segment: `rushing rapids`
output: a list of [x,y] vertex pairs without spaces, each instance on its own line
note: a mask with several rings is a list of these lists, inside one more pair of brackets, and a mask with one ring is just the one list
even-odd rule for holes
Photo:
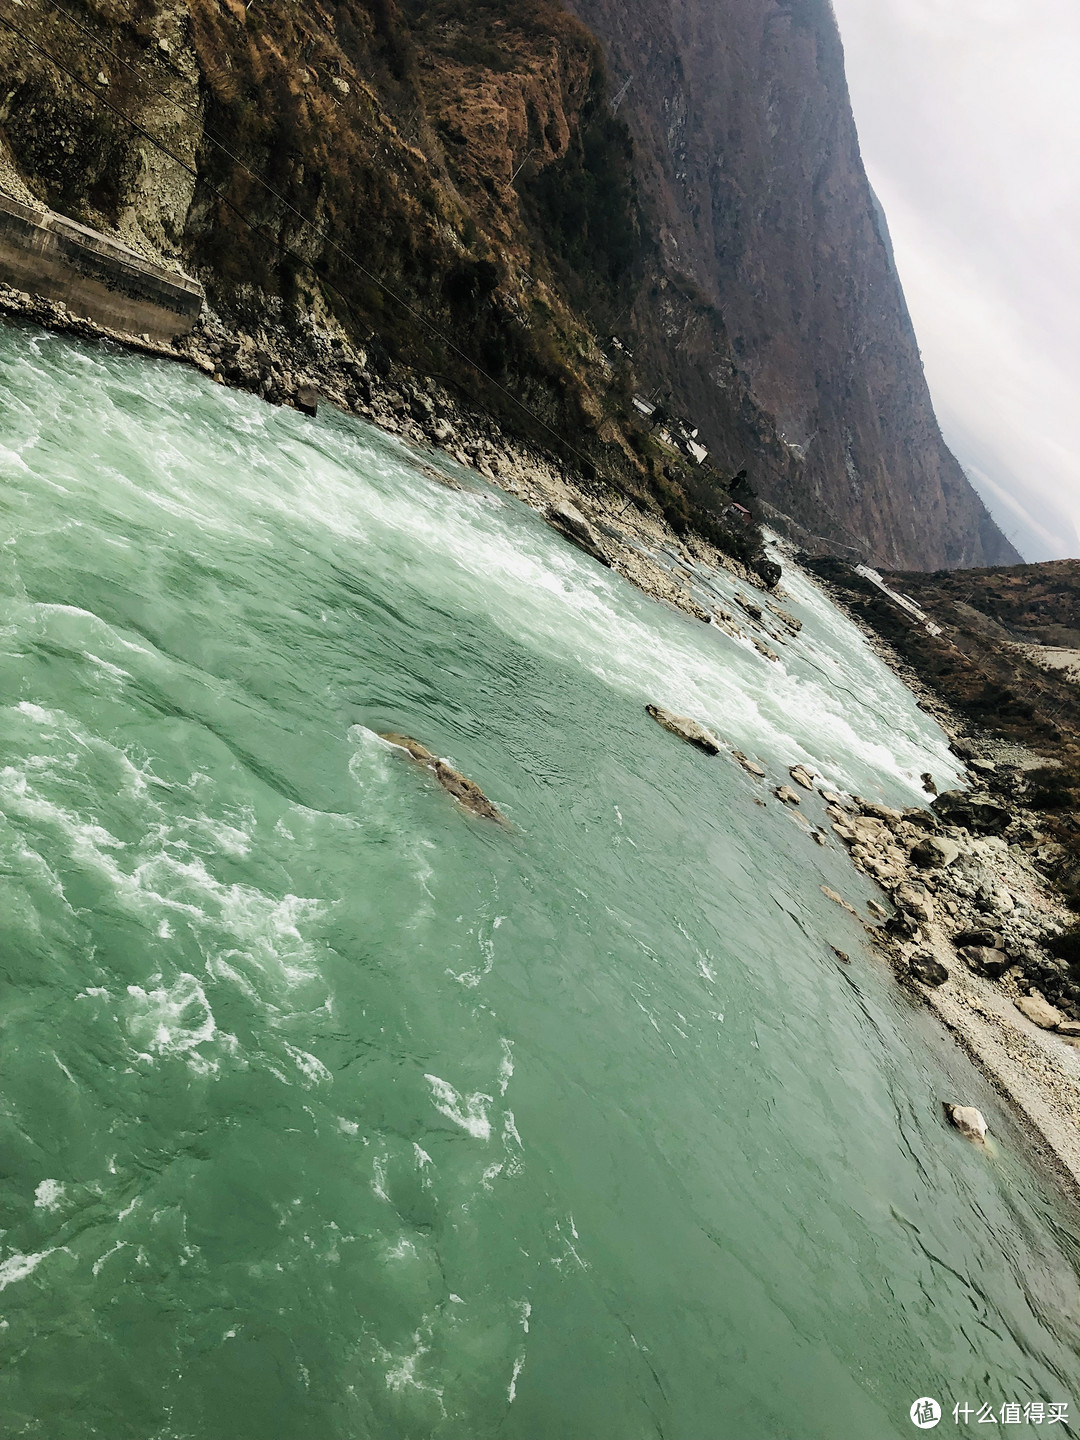
[[[862,908],[874,893],[834,842],[823,847],[726,748],[737,747],[778,782],[800,761],[837,787],[918,804],[922,771],[956,782],[944,737],[840,615],[798,574],[785,580],[802,627],[772,663],[747,643],[658,605],[563,540],[525,507],[459,471],[463,491],[434,484],[405,446],[334,414],[313,422],[180,371],[29,332],[0,333],[0,715],[0,947],[6,988],[0,1412],[5,1434],[142,1440],[517,1436],[863,1440],[908,1435],[916,1396],[969,1404],[1072,1400],[1079,1374],[1080,1298],[1071,1220],[995,1097],[867,947],[860,922],[821,893],[824,885]],[[695,718],[725,743],[717,757],[685,744],[649,718],[647,703]],[[433,758],[480,788],[508,825],[472,814],[441,788]],[[978,1105],[998,1143],[974,1147],[947,1126],[943,1101]],[[381,734],[422,737],[417,765]]]

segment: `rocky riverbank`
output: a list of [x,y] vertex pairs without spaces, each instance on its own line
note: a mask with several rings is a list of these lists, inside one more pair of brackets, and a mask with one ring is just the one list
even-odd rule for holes
[[[948,627],[936,636],[925,631],[927,617],[907,616],[866,588],[836,583],[834,562],[824,562],[827,576],[815,565],[815,579],[861,628],[871,646],[950,736],[952,750],[967,767],[968,788],[928,798],[927,809],[899,812],[851,797],[832,810],[832,824],[858,869],[878,880],[890,902],[868,921],[868,931],[907,988],[928,1004],[1008,1099],[1027,1118],[1055,1166],[1080,1190],[1080,973],[1063,942],[1078,922],[1068,886],[1072,850],[1064,844],[1070,820],[1047,776],[1069,777],[1054,751],[1067,757],[1076,741],[1066,732],[1038,750],[979,724],[949,703],[958,671],[970,687],[971,659],[943,667],[940,658],[956,645]],[[898,649],[891,634],[899,625],[907,643]],[[1038,727],[1041,718],[1036,709],[1025,721]]]

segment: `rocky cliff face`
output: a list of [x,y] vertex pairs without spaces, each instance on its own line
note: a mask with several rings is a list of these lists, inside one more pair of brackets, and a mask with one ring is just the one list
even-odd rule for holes
[[[256,0],[24,1],[0,27],[0,188],[37,199],[198,275],[215,310],[244,332],[289,315],[364,343],[373,366],[402,363],[429,374],[673,520],[708,528],[728,503],[727,479],[744,468],[761,497],[807,531],[894,566],[974,565],[1015,558],[940,440],[914,340],[858,155],[837,35],[825,0],[778,6],[770,0],[574,0],[580,20],[554,0]],[[700,425],[714,465],[697,471],[654,441],[629,404],[634,388],[667,387],[674,407]],[[591,30],[604,37],[615,82],[633,81],[615,117],[600,45]]]
[[[940,436],[880,213],[863,170],[847,92],[840,40],[828,0],[569,0],[572,8],[606,43],[614,88],[630,82],[619,112],[636,137],[643,189],[661,245],[662,269],[670,285],[693,290],[716,308],[736,373],[770,416],[794,466],[759,466],[758,489],[810,531],[845,541],[884,564],[925,568],[1007,563],[1020,559],[990,518]],[[731,385],[722,365],[709,377],[715,389]]]

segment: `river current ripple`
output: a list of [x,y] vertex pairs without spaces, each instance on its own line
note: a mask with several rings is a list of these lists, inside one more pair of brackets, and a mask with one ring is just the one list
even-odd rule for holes
[[[771,665],[747,645],[655,604],[566,544],[524,507],[467,474],[464,493],[437,485],[405,446],[338,415],[310,421],[180,370],[26,331],[0,331],[0,946],[4,978],[0,1270],[0,1431],[55,1440],[355,1440],[359,1437],[554,1440],[884,1440],[909,1434],[915,1397],[970,1404],[1080,1401],[1075,1224],[993,1095],[867,948],[860,925],[821,894],[827,884],[863,906],[874,892],[834,844],[823,849],[736,764],[685,747],[645,715],[647,701],[695,716],[781,777],[799,759],[845,789],[915,804],[922,770],[955,779],[944,737],[821,594],[796,574],[785,579],[804,629]],[[469,816],[377,732],[410,733],[479,783],[512,823],[500,828]],[[980,1104],[997,1138],[996,1155],[975,1150],[943,1125],[944,1099]]]

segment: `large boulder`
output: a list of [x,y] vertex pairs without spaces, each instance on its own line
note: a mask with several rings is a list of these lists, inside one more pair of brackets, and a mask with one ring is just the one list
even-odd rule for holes
[[1036,990],[1029,995],[1021,997],[1013,1002],[1017,1009],[1036,1025],[1045,1030],[1054,1030],[1067,1018],[1055,1007],[1045,1000]]
[[778,563],[767,557],[760,557],[750,561],[750,568],[758,577],[769,591],[774,589],[782,577],[782,568]]
[[898,909],[920,923],[930,923],[934,917],[934,906],[933,899],[923,886],[916,883],[906,882],[898,886],[893,896],[894,903]]
[[949,977],[949,973],[946,967],[929,952],[916,952],[908,958],[908,969],[913,976],[922,983],[932,987],[937,987],[945,983]]
[[962,947],[959,952],[969,969],[974,973],[997,979],[1012,963],[1010,957],[1002,950],[986,946],[971,945]]
[[965,929],[952,936],[953,944],[959,948],[970,946],[1004,949],[1004,939],[1000,933],[986,929]]
[[1001,834],[1010,822],[1012,812],[990,795],[953,790],[943,792],[932,801],[932,808],[947,824],[956,825],[974,832],[994,835]]
[[891,826],[899,824],[903,817],[902,811],[881,803],[859,799],[858,802],[864,816],[875,818]]
[[933,832],[940,828],[940,820],[929,811],[919,807],[908,807],[902,812],[903,820],[917,828]]
[[995,881],[986,881],[978,886],[975,897],[975,902],[979,909],[988,915],[1008,915],[1015,909],[1015,902],[1010,891],[1003,885]]
[[698,722],[690,718],[677,715],[662,707],[650,704],[645,707],[648,714],[661,726],[685,741],[710,754],[719,754],[721,745],[714,735]]
[[547,521],[563,535],[605,565],[609,565],[610,561],[605,552],[600,538],[596,531],[575,506],[567,501],[557,500],[549,505],[546,512]]
[[985,1142],[988,1130],[985,1119],[977,1108],[946,1103],[943,1107],[947,1119],[965,1137],[980,1144]]
[[953,841],[945,837],[929,835],[911,848],[910,855],[912,862],[921,868],[932,869],[945,868],[958,858],[960,851],[959,846]]

